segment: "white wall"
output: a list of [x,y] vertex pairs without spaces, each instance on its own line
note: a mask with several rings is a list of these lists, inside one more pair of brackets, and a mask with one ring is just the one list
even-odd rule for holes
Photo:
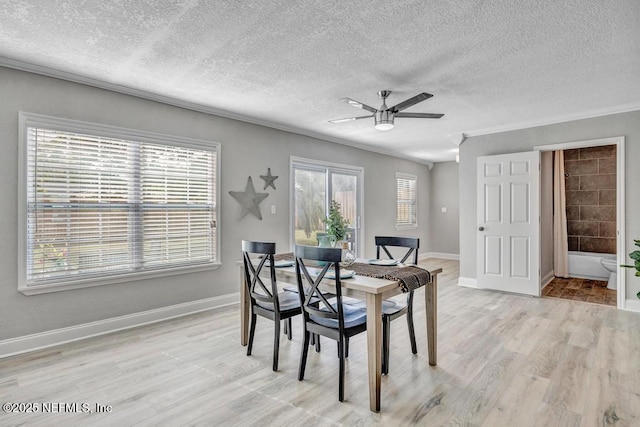
[[[435,163],[431,171],[431,185],[428,195],[431,199],[431,220],[429,228],[430,232],[430,237],[431,251],[438,254],[459,255],[459,190],[458,186],[459,178],[459,172],[458,163],[454,162],[440,162]],[[446,212],[442,212],[442,208],[446,208]]]
[[[640,240],[640,199],[637,186],[640,181],[640,170],[637,166],[640,162],[640,111],[629,112],[526,129],[467,138],[460,146],[460,231],[461,235],[460,258],[460,277],[476,279],[476,173],[477,157],[482,156],[528,151],[532,150],[534,146],[619,136],[626,136],[626,175],[625,180],[626,198],[626,238],[627,254],[635,249],[633,245],[634,238]],[[635,277],[632,270],[626,269],[626,299],[637,301],[636,295],[640,290],[640,278]]]
[[[300,135],[197,112],[79,84],[0,67],[0,144],[3,154],[0,159],[0,341],[27,335],[238,292],[240,271],[234,262],[240,259],[240,241],[245,238],[277,242],[280,251],[288,250],[289,240],[288,179],[290,155],[364,167],[365,257],[375,256],[373,236],[377,234],[395,235],[395,172],[403,172],[417,175],[421,188],[430,188],[430,172],[426,165],[361,150]],[[127,128],[221,142],[220,222],[222,267],[218,270],[39,295],[25,296],[17,291],[17,217],[18,114],[20,110],[30,112]],[[279,178],[275,182],[277,190],[268,189],[269,196],[262,204],[263,221],[250,215],[237,222],[238,203],[227,194],[231,190],[243,190],[248,176],[252,176],[256,187],[262,183],[258,175],[266,173],[268,166]],[[430,251],[427,232],[430,214],[429,197],[421,197],[419,203],[419,229],[408,233],[426,242],[421,251]],[[271,216],[269,207],[276,204],[277,214]]]

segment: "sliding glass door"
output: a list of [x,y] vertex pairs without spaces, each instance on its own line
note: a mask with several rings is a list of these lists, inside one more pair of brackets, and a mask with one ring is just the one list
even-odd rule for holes
[[326,217],[330,203],[333,199],[340,204],[340,209],[343,216],[349,223],[346,240],[350,242],[353,251],[358,255],[360,236],[361,196],[362,168],[297,158],[291,158],[291,172],[292,218],[291,225],[294,244],[309,245],[318,245],[317,237],[319,233],[325,233],[325,225],[323,221]]

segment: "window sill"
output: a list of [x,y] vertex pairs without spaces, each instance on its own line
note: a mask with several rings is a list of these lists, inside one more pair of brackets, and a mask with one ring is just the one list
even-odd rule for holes
[[132,273],[115,276],[101,277],[96,277],[79,280],[60,282],[54,284],[34,285],[29,286],[21,284],[18,287],[18,291],[25,295],[34,295],[99,286],[149,279],[204,271],[215,270],[221,266],[220,262],[203,265],[173,268],[139,273]]
[[397,225],[396,223],[395,229],[398,230],[406,230],[417,229],[418,227],[418,225],[417,224],[411,225]]

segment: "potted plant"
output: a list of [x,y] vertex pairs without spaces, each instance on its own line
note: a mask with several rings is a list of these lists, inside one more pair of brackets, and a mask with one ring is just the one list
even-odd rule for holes
[[[634,268],[636,269],[635,276],[636,276],[640,277],[640,250],[635,250],[629,254],[629,256],[633,261],[634,259],[634,265],[621,265],[621,267],[630,268]],[[634,242],[636,246],[640,247],[640,240],[634,240]],[[638,292],[636,297],[640,298],[640,292]]]
[[342,251],[342,260],[341,265],[346,267],[352,264],[355,260],[355,256],[350,249],[347,241],[344,241],[347,236],[347,227],[349,223],[342,215],[340,209],[340,205],[337,201],[332,200],[329,210],[329,216],[323,220],[327,226],[327,234],[331,240],[332,247],[335,247],[337,242],[343,241],[341,245]]
[[332,200],[329,210],[328,217],[323,220],[327,226],[327,235],[331,236],[334,244],[345,239],[347,231],[348,222],[342,215],[340,211],[341,206],[336,200]]

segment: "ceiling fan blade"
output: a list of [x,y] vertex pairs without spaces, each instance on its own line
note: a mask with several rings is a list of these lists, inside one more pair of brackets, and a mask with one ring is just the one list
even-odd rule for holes
[[357,120],[361,119],[375,117],[372,115],[368,116],[364,116],[345,118],[341,119],[331,120],[328,122],[333,123],[340,123],[344,122]]
[[412,106],[418,103],[428,99],[434,95],[427,93],[423,92],[396,105],[389,108],[392,112],[396,113]]
[[400,117],[401,118],[427,118],[438,119],[444,116],[444,114],[428,113],[397,113],[393,115],[396,118]]
[[370,106],[354,100],[350,98],[346,97],[342,98],[339,99],[339,100],[353,106],[357,108],[360,108],[374,113],[378,111],[374,108]]

